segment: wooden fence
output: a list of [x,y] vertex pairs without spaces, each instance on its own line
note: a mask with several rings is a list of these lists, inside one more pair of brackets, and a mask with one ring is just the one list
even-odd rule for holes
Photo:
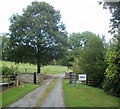
[[86,84],[88,85],[95,86],[99,86],[99,82],[100,83],[98,80],[94,79],[87,79]]
[[[100,84],[99,85],[100,81],[100,80],[88,78],[87,79],[86,81],[82,81],[84,84],[94,86],[99,86]],[[65,78],[68,79],[70,78],[70,73],[69,72],[65,72]],[[75,74],[75,80],[78,80],[78,74]]]
[[8,75],[2,75],[2,83],[0,83],[0,91],[6,90],[8,87],[16,86],[20,85],[19,78],[20,77],[16,74],[12,74]]

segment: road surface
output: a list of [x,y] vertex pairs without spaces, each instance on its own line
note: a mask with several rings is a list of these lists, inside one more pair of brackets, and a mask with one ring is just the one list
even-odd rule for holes
[[65,75],[61,74],[60,74],[57,82],[55,87],[48,96],[44,102],[41,106],[42,107],[64,107],[64,101],[63,97],[62,84],[62,77]]
[[10,105],[9,107],[33,107],[38,99],[40,98],[45,91],[49,84],[52,80],[53,79],[49,79],[43,84],[41,84],[43,85],[39,87],[33,91],[29,93],[22,98],[15,102]]
[[[8,106],[9,107],[34,107],[36,103],[40,98],[45,91],[48,86],[53,79],[49,79],[45,81],[44,84],[43,84],[39,87],[33,91],[29,93],[22,98]],[[58,75],[54,75],[52,76],[57,76],[59,77],[57,82],[55,86],[50,93],[41,106],[42,107],[64,107],[64,102],[62,88],[62,77],[64,77],[64,74],[56,74]]]

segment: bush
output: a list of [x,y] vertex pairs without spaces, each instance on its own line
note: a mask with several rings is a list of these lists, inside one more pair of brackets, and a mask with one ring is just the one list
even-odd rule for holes
[[105,80],[103,87],[105,92],[111,95],[118,97],[120,97],[120,83],[116,82],[117,83],[113,82],[110,81],[106,80]]
[[18,67],[17,66],[15,67],[12,66],[10,67],[3,65],[2,68],[2,75],[7,75],[15,73],[13,72],[18,72]]

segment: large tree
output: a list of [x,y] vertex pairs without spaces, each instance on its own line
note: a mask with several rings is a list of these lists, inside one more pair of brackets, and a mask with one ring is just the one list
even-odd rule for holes
[[[116,37],[113,37],[111,41],[110,42],[110,48],[108,50],[106,56],[107,54],[107,58],[106,58],[108,66],[105,73],[106,80],[105,78],[104,88],[106,92],[112,95],[120,97],[120,35],[119,36],[118,35],[116,39]],[[117,39],[118,37],[119,37],[119,40]]]
[[0,36],[2,43],[1,45],[2,49],[1,47],[2,53],[1,51],[2,60],[8,60],[9,54],[8,55],[9,51],[9,38],[7,33],[2,33]]
[[103,42],[101,38],[90,32],[83,32],[82,34],[78,33],[75,33],[71,35],[68,41],[70,45],[70,53],[73,59],[69,62],[72,64],[72,68],[75,73],[86,73],[89,79],[97,80],[99,82],[99,86],[101,86],[101,84],[103,81],[104,77],[104,73],[106,65],[104,59],[105,61],[105,51]]
[[110,19],[110,25],[111,29],[109,31],[113,36],[113,37],[110,42],[110,48],[108,50],[107,55],[106,53],[107,57],[108,58],[106,58],[108,66],[106,70],[105,75],[106,78],[104,84],[104,88],[106,92],[112,95],[120,97],[120,2],[105,2],[104,1],[103,6],[106,10],[107,8],[109,9],[112,16]]
[[40,68],[42,65],[46,65],[53,59],[59,59],[62,55],[65,47],[64,46],[67,39],[66,31],[65,30],[65,25],[60,21],[61,17],[60,12],[55,10],[52,6],[45,2],[32,2],[32,4],[27,7],[27,8],[23,10],[23,14],[21,15],[16,14],[14,15],[10,18],[11,24],[10,29],[9,27],[10,32],[11,52],[11,57],[12,61],[19,62],[27,62],[35,64],[37,64],[37,72],[40,73]]
[[119,31],[120,33],[120,1],[118,2],[99,2],[99,4],[103,4],[103,8],[105,9],[109,9],[110,12],[112,16],[111,15],[110,22],[110,28],[109,32],[112,34],[118,34]]

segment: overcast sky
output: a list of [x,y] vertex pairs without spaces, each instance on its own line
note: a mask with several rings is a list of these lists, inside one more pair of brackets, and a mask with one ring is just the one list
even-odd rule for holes
[[[109,26],[109,20],[111,16],[111,15],[109,12],[109,10],[104,10],[102,6],[97,3],[97,0],[36,0],[39,1],[44,1],[48,3],[53,6],[56,10],[60,10],[60,11],[62,18],[61,17],[62,22],[66,25],[66,29],[69,34],[73,32],[80,32],[80,33],[84,31],[90,31],[96,34],[105,35],[107,40],[111,38],[110,34],[108,34]],[[33,0],[1,0],[0,5],[0,16],[1,14],[0,23],[0,33],[7,32],[9,32],[9,27],[10,23],[9,19],[12,15],[16,13],[21,14],[23,9],[24,8],[25,8],[29,5],[30,5]]]

